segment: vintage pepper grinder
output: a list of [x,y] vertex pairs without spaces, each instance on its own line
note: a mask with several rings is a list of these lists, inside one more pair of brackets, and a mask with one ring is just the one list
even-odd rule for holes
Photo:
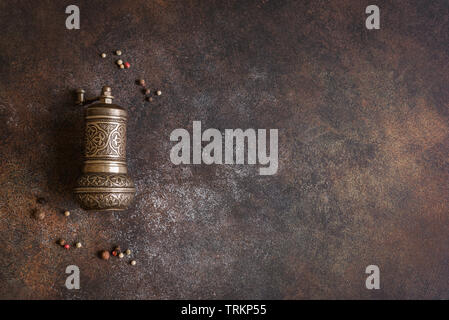
[[[102,90],[101,96],[93,99],[85,99],[84,95],[85,91],[81,89],[77,89],[77,105],[91,104],[85,110],[86,125],[85,130],[85,147],[83,173],[77,182],[77,186],[74,191],[77,199],[83,209],[99,211],[124,210],[128,207],[134,198],[135,190],[133,182],[127,173],[126,154],[127,111],[123,108],[112,103],[111,87],[104,86]],[[90,104],[95,101],[100,103]]]

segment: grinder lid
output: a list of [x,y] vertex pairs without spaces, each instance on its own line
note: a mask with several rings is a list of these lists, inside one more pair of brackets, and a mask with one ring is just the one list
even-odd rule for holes
[[100,95],[99,100],[101,102],[90,105],[86,108],[86,119],[103,117],[112,118],[121,118],[126,121],[127,117],[127,111],[122,107],[112,103],[113,97],[111,93],[111,88],[105,85],[102,89],[101,97]]

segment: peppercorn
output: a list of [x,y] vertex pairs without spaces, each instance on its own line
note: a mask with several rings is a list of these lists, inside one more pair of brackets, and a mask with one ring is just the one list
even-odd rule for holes
[[101,56],[102,58],[106,58],[107,54],[106,56],[106,53],[102,53]]
[[70,247],[70,245],[69,244],[66,244],[65,243],[64,248],[68,250]]
[[159,97],[162,93],[159,89],[156,93]]
[[119,254],[120,255],[118,255],[120,259],[124,257],[124,255],[121,251]]
[[116,252],[115,250],[111,252],[113,256],[117,256],[118,252],[117,254],[117,250]]
[[37,217],[39,220],[43,220],[45,217],[45,213],[41,210],[39,210]]
[[125,67],[122,63],[120,66],[120,69],[124,69]]
[[140,79],[139,82],[139,83],[141,86],[145,86],[145,80],[144,79]]
[[43,220],[45,218],[45,214],[43,210],[39,209],[35,209],[34,212],[34,217],[39,220]]
[[153,97],[147,97],[147,101],[152,102],[153,101]]
[[122,55],[122,51],[120,50],[116,50],[115,54],[116,52],[116,56],[117,54],[118,56]]
[[144,89],[144,94],[148,95],[149,94],[151,93],[151,90],[149,89]]
[[125,252],[128,257],[131,253],[131,250],[127,249],[126,250]]
[[79,242],[77,242],[76,245],[77,248],[81,248],[82,246],[83,245]]
[[110,256],[109,252],[105,250],[101,252],[101,258],[104,260],[108,260]]
[[64,214],[66,217],[70,216],[70,211],[65,210],[67,211],[64,212]]
[[116,63],[119,65],[122,65],[123,63],[123,62],[120,58],[119,61],[118,59]]
[[125,68],[130,68],[130,63],[129,62],[125,62],[124,65]]
[[137,265],[136,264],[136,261],[134,260],[133,260],[129,263],[133,266]]

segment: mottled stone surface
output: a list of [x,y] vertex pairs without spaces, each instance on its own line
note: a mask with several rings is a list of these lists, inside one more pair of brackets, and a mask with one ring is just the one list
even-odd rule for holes
[[[8,1],[0,1],[0,185],[0,298],[88,299],[245,298],[259,299],[362,298],[449,298],[449,34],[449,5],[447,1],[375,1],[381,9],[381,31],[365,30],[365,7],[373,1],[77,1],[81,11],[81,30],[66,30],[65,1]],[[85,213],[75,201],[71,192],[81,171],[83,143],[83,110],[73,105],[73,90],[83,86],[89,96],[97,95],[102,85],[111,85],[117,103],[129,109],[127,162],[137,190],[135,203],[123,213]],[[279,128],[279,170],[275,176],[259,176],[255,166],[206,165],[176,166],[169,161],[170,133],[176,128],[191,128],[193,120],[201,120],[204,128]],[[131,248],[138,263],[134,268],[120,259],[100,260],[96,254],[115,245]],[[365,290],[365,267],[373,263],[381,268],[381,291]],[[81,268],[81,290],[65,289],[65,268],[72,263]],[[147,103],[134,81],[144,77],[152,90],[160,89],[164,94]],[[38,196],[47,198],[45,220],[31,217]],[[81,241],[84,248],[65,251],[55,243],[61,237],[70,242]],[[115,64],[114,50],[123,50],[122,60],[131,62],[131,69],[119,70]],[[67,209],[72,213],[67,219],[61,212]],[[99,56],[101,52],[109,53],[105,60]]]

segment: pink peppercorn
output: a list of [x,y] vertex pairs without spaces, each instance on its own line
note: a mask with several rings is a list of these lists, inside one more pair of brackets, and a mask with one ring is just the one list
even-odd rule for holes
[[64,248],[68,250],[70,247],[70,245],[69,244],[66,244],[65,243]]
[[129,62],[125,62],[124,64],[125,68],[129,68],[130,67],[130,63]]

